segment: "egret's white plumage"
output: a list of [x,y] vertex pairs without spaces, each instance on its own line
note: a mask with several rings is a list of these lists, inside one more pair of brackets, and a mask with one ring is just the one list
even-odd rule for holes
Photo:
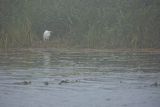
[[43,40],[46,41],[44,40],[49,40],[49,39],[51,35],[51,33],[52,31],[45,30],[43,34]]

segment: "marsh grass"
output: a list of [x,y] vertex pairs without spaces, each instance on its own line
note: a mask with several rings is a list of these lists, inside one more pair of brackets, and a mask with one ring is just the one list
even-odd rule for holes
[[18,23],[14,24],[12,24],[6,29],[8,30],[1,30],[0,33],[0,48],[14,48],[12,47],[16,48],[29,47],[32,45],[34,35],[33,37],[33,35],[31,27],[31,21],[30,23],[29,19],[25,18],[27,19],[23,22],[25,23],[16,24]]

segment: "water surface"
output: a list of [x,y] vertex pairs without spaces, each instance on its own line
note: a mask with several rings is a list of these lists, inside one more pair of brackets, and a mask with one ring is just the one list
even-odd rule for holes
[[[113,51],[104,51],[100,52],[92,51],[85,52],[75,51],[60,51],[52,49],[37,49],[33,50],[15,50],[7,52],[1,52],[0,55],[0,107],[159,107],[160,103],[160,60],[160,52],[131,52],[124,51],[117,52]],[[156,86],[155,83],[159,83]]]

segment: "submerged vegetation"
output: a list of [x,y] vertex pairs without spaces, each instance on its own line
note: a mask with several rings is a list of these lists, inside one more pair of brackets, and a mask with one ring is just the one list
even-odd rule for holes
[[[0,0],[0,48],[21,47],[43,47],[47,46],[54,47],[71,47],[94,48],[160,48],[160,0]],[[42,42],[42,35],[45,29],[53,31],[53,34],[50,40],[46,43]]]

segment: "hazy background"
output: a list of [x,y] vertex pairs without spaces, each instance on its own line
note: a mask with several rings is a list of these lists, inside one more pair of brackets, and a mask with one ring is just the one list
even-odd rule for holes
[[51,47],[70,47],[93,48],[160,48],[160,0],[0,0],[0,48],[17,47],[40,47],[43,45],[42,38],[43,33],[45,29],[53,31],[52,37],[46,44]]

